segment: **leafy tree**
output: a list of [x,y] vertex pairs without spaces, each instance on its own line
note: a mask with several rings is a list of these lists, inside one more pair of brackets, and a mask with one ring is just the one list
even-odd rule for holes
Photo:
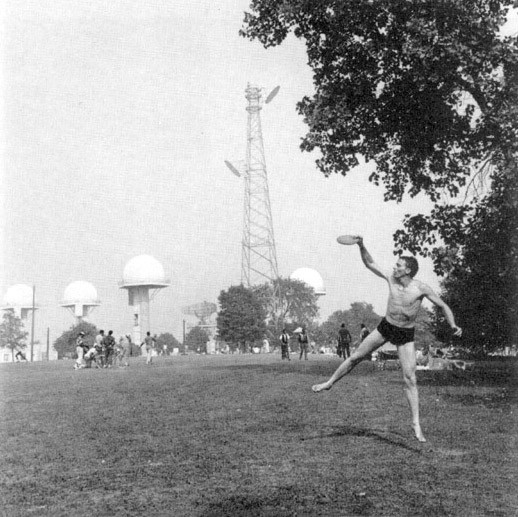
[[[252,0],[250,13],[245,14],[244,36],[258,40],[266,47],[280,44],[290,32],[305,41],[310,65],[314,74],[315,95],[300,100],[297,108],[310,129],[300,145],[304,151],[320,150],[317,166],[326,176],[335,173],[346,175],[359,163],[359,156],[377,165],[369,180],[384,187],[385,200],[401,201],[405,195],[425,194],[434,205],[430,213],[407,214],[400,229],[394,235],[398,250],[432,257],[437,274],[449,274],[443,285],[447,301],[451,303],[460,325],[464,327],[464,342],[476,348],[494,348],[516,336],[516,277],[518,248],[516,243],[518,122],[518,34],[502,38],[501,30],[510,8],[517,5],[515,1],[476,0],[469,2],[454,0],[330,0]],[[485,176],[486,189],[479,192],[473,187]]]
[[234,346],[238,345],[243,349],[257,340],[262,338],[266,332],[266,313],[262,301],[257,292],[240,284],[239,286],[232,286],[226,291],[222,291],[218,299],[220,308],[216,318],[219,338]]
[[[305,325],[309,329],[313,328],[315,319],[318,317],[319,311],[317,301],[318,299],[313,288],[302,281],[281,277],[272,284],[265,284],[254,287],[254,291],[262,302],[266,314],[268,333],[271,339],[275,340],[280,334],[283,328],[294,327]],[[279,298],[278,303],[274,304],[272,296],[273,290],[278,288]]]
[[156,345],[158,350],[164,350],[164,345],[167,346],[167,350],[170,355],[171,351],[175,348],[181,349],[181,343],[175,338],[173,334],[167,332],[160,334],[157,338]]
[[[439,313],[435,311],[435,305],[432,311],[422,306],[420,307],[415,324],[415,339],[416,347],[421,349],[425,348],[441,346],[442,342],[438,339],[437,332],[437,326],[436,315]],[[451,328],[448,331],[448,336],[451,336]]]
[[14,361],[15,350],[22,350],[27,347],[26,341],[28,336],[28,332],[24,330],[22,320],[18,317],[16,315],[13,310],[6,310],[4,312],[0,326],[0,347],[10,349],[12,354],[12,360]]
[[334,344],[337,340],[338,330],[343,322],[351,334],[353,343],[359,340],[360,332],[360,324],[363,323],[371,330],[376,327],[379,322],[381,317],[375,313],[372,305],[364,302],[353,302],[349,310],[342,310],[336,311],[323,323],[319,326],[316,336],[321,343],[330,344]]
[[[464,329],[461,343],[465,344],[475,352],[489,352],[516,342],[518,337],[518,171],[515,170],[511,175],[496,179],[491,193],[477,210],[471,220],[466,231],[464,252],[461,256],[445,257],[446,265],[451,270],[442,283],[444,300],[451,306],[459,325]],[[437,317],[442,339],[449,339],[444,319],[441,314]]]
[[495,166],[493,177],[503,176],[516,162],[518,123],[518,36],[501,37],[499,32],[514,1],[476,0],[469,2],[454,0],[330,0],[251,0],[251,13],[246,13],[242,35],[259,41],[266,47],[280,45],[291,31],[306,44],[309,64],[313,71],[315,93],[313,97],[304,97],[298,104],[298,110],[310,128],[301,145],[304,151],[321,150],[317,165],[326,176],[335,173],[346,174],[359,163],[359,157],[375,162],[376,168],[368,180],[384,186],[386,200],[401,201],[404,195],[425,194],[436,205],[430,214],[406,215],[403,229],[395,233],[396,244],[410,252],[433,256],[438,272],[442,262],[432,248],[442,240],[446,246],[459,245],[471,214],[484,202],[476,196],[471,203],[456,204],[450,200],[461,194],[474,171],[482,172],[489,161]]
[[192,350],[198,351],[201,353],[206,353],[206,345],[209,340],[209,335],[204,329],[199,326],[195,326],[187,334],[185,339],[185,343],[188,348]]
[[92,347],[98,331],[96,326],[86,321],[81,321],[81,322],[73,326],[56,339],[53,345],[58,354],[58,359],[62,359],[66,357],[73,358],[76,354],[76,340],[80,332],[85,332],[84,340]]

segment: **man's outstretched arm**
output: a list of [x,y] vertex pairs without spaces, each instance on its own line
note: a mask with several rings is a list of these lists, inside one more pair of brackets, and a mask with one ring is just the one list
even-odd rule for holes
[[440,307],[453,331],[453,334],[459,338],[462,334],[462,329],[456,325],[455,320],[453,313],[448,305],[428,286],[424,285],[424,289],[423,290],[427,298],[431,301],[436,305]]
[[374,261],[372,257],[366,248],[363,242],[363,237],[359,236],[355,236],[358,240],[358,244],[362,260],[366,267],[378,276],[386,279],[387,275]]

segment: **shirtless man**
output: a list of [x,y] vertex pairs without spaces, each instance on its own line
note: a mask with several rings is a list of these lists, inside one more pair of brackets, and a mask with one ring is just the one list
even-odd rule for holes
[[422,301],[425,297],[441,308],[455,336],[461,336],[462,332],[461,328],[456,325],[452,311],[446,303],[427,285],[413,278],[418,270],[418,264],[416,258],[405,256],[400,257],[391,273],[383,271],[374,261],[365,247],[361,236],[356,236],[362,259],[366,267],[374,273],[387,281],[389,289],[389,294],[386,315],[377,328],[371,332],[354,352],[337,369],[328,381],[313,386],[312,391],[317,392],[329,389],[340,379],[348,373],[367,356],[385,343],[390,342],[397,346],[399,358],[405,383],[405,393],[411,409],[413,430],[417,439],[421,442],[426,442],[425,438],[420,427],[418,393],[416,381],[416,359],[414,341],[415,321]]

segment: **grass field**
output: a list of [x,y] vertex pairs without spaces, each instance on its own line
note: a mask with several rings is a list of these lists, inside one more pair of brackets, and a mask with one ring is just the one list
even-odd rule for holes
[[149,368],[140,357],[123,369],[73,371],[71,361],[1,365],[1,511],[3,516],[342,516],[518,516],[517,390],[516,361],[480,363],[474,372],[418,371],[423,425],[429,443],[421,444],[413,439],[400,371],[377,371],[371,363],[363,363],[329,392],[313,395],[309,386],[326,379],[340,361],[335,357],[311,355],[309,361],[281,362],[279,354],[262,355],[159,357]]

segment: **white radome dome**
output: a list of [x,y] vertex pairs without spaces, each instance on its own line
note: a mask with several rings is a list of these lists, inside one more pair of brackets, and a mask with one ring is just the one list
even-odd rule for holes
[[123,272],[123,286],[138,286],[136,285],[149,286],[157,285],[159,286],[168,284],[165,275],[164,269],[160,262],[150,255],[139,255],[128,261]]
[[312,287],[317,295],[325,295],[326,293],[322,277],[316,270],[309,268],[304,267],[296,270],[290,275],[290,279],[300,281]]
[[5,307],[10,308],[31,308],[33,304],[33,290],[30,286],[23,284],[17,284],[10,287],[6,292],[3,299],[3,303]]
[[84,281],[74,281],[67,286],[64,292],[63,305],[72,305],[76,304],[89,305],[98,305],[99,303],[97,291],[95,287],[91,283]]

